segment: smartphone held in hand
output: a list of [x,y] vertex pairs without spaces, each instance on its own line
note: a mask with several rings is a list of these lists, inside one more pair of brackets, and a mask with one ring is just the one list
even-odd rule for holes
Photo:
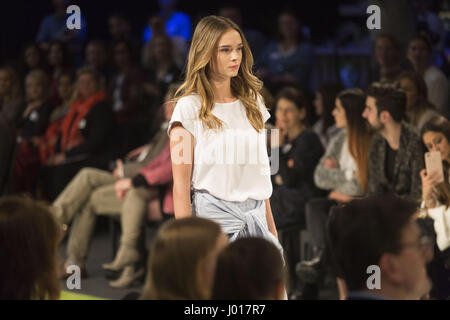
[[434,171],[436,171],[440,176],[440,180],[437,182],[443,182],[444,180],[443,166],[442,164],[441,155],[440,151],[432,151],[434,152],[429,152],[425,153],[425,162],[427,173],[427,175]]

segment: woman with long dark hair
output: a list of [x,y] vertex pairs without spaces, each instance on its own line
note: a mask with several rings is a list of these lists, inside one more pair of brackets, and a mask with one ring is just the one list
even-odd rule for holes
[[449,178],[450,168],[450,125],[449,121],[442,117],[431,119],[422,129],[421,136],[428,151],[433,152],[440,152],[444,171],[444,179],[440,183],[442,176],[437,172],[429,172],[425,169],[421,170],[422,188],[422,204],[421,217],[433,219],[433,224],[436,235],[436,245],[434,251],[434,259],[431,265],[431,270],[434,284],[431,295],[435,298],[440,299],[449,299],[450,295],[450,190],[450,182]]
[[325,84],[320,87],[315,96],[314,103],[316,114],[319,118],[313,126],[313,130],[317,133],[325,150],[326,149],[331,139],[337,134],[339,130],[336,126],[332,112],[335,107],[335,101],[337,94],[345,88],[338,84]]
[[311,261],[303,263],[300,273],[311,282],[316,282],[318,274],[313,266],[321,267],[325,264],[323,260],[326,243],[325,238],[325,227],[329,212],[331,207],[340,203],[348,202],[357,197],[361,197],[366,193],[368,184],[368,158],[372,134],[368,130],[362,117],[365,106],[366,97],[363,91],[359,89],[349,89],[340,93],[336,99],[336,106],[333,112],[337,127],[344,128],[330,143],[324,155],[315,170],[314,177],[315,184],[321,189],[330,191],[327,198],[314,199],[307,203],[305,210],[307,226],[311,239],[315,258]]

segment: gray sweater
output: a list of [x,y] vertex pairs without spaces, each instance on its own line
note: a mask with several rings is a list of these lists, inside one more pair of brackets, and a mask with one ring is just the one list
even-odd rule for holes
[[346,130],[341,130],[337,135],[333,137],[328,146],[324,155],[323,155],[315,169],[314,176],[314,181],[317,187],[321,189],[337,191],[348,196],[362,196],[363,194],[362,188],[356,178],[352,178],[351,180],[346,180],[345,171],[338,168],[334,169],[325,168],[323,165],[325,159],[332,157],[339,161],[344,143],[347,138]]

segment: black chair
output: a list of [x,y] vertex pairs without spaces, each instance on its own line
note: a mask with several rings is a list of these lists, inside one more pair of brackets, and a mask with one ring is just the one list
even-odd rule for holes
[[297,263],[301,260],[307,259],[310,255],[309,236],[304,223],[299,223],[281,227],[277,229],[280,242],[284,250],[285,260],[288,267],[289,279],[289,293],[296,289],[298,284],[295,269]]
[[[16,158],[17,148],[16,137],[12,129],[6,124],[6,120],[0,118],[0,196],[10,194],[12,190],[13,178],[14,167],[14,163]],[[0,112],[0,117],[3,115]]]

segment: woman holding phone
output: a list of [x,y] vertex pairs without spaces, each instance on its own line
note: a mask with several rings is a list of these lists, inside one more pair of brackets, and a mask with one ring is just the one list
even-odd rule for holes
[[448,299],[450,296],[450,195],[450,182],[449,178],[450,164],[450,122],[442,117],[432,119],[424,125],[421,134],[422,139],[429,152],[440,152],[443,168],[442,172],[433,169],[428,172],[426,168],[421,171],[422,187],[422,205],[421,218],[429,217],[433,219],[434,229],[436,233],[436,240],[435,257],[432,263],[434,289],[433,295],[440,299]]

